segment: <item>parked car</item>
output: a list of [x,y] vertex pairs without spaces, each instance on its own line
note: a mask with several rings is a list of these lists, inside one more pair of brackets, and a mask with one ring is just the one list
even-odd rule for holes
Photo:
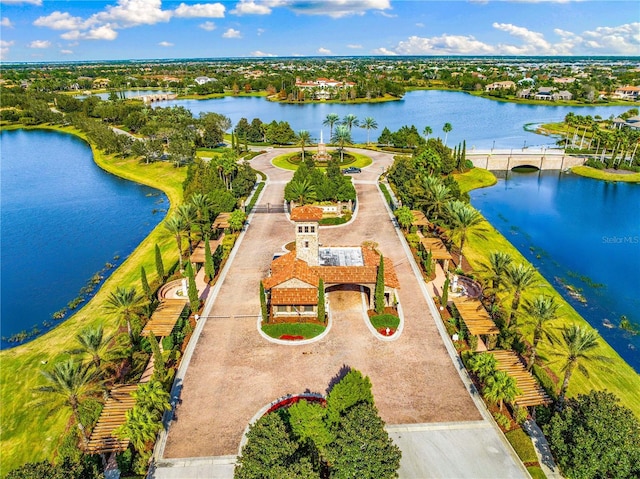
[[347,168],[342,170],[342,172],[346,174],[361,173],[361,169],[357,167],[349,167]]

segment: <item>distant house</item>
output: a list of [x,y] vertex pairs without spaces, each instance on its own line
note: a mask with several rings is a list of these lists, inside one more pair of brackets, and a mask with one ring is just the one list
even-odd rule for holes
[[564,91],[559,91],[553,94],[552,97],[553,95],[555,101],[560,100],[572,100],[573,96],[572,93],[562,90]]
[[640,130],[640,116],[634,116],[624,120],[620,118],[613,119],[613,127],[618,129],[627,128],[634,130]]
[[540,87],[534,95],[533,98],[537,100],[540,100],[553,101],[553,93],[554,89],[551,87]]
[[570,77],[564,77],[562,78],[554,78],[553,81],[556,84],[567,84],[574,83],[576,80],[576,78]]
[[558,101],[563,100],[565,101],[572,100],[573,96],[572,93],[564,90],[560,91],[552,87],[541,87],[534,93],[531,91],[528,92],[527,96],[522,98],[532,98],[536,100],[549,101]]
[[616,89],[613,95],[614,98],[632,100],[636,101],[640,99],[640,86],[625,86]]
[[214,82],[218,80],[217,79],[208,77],[209,76],[199,76],[194,79],[194,82],[199,85],[203,85],[210,82]]
[[332,94],[338,90],[344,88],[351,88],[356,86],[356,84],[352,82],[345,82],[322,77],[309,81],[301,81],[298,77],[296,80],[295,86],[300,89],[304,90],[308,89],[313,91],[316,99],[327,99],[331,98]]
[[512,81],[499,81],[501,82],[496,82],[489,84],[485,86],[485,91],[490,91],[499,90],[510,89],[515,88],[515,83]]

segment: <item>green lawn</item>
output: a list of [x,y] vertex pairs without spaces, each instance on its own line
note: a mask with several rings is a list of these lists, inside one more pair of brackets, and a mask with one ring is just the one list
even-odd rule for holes
[[325,331],[326,327],[318,324],[308,323],[280,323],[276,324],[262,324],[262,331],[272,338],[279,338],[284,335],[297,336],[301,336],[307,339],[315,337],[319,335]]
[[[65,352],[75,347],[75,336],[83,327],[103,324],[106,331],[113,331],[117,326],[115,317],[105,313],[103,306],[109,293],[115,290],[116,286],[135,286],[140,290],[140,266],[144,265],[150,282],[156,279],[154,247],[156,243],[161,247],[166,271],[177,261],[177,249],[174,239],[164,231],[161,222],[150,234],[112,274],[93,298],[81,309],[53,330],[21,346],[0,352],[0,423],[2,427],[0,434],[0,478],[4,476],[8,471],[26,462],[40,461],[53,458],[53,453],[64,433],[70,414],[64,410],[52,412],[43,399],[34,389],[45,384],[40,371],[51,366],[60,359],[66,357]],[[171,212],[182,200],[182,183],[186,174],[186,169],[177,169],[168,163],[160,162],[147,165],[140,164],[137,160],[113,158],[93,149],[94,159],[99,166],[116,175],[163,190],[171,201]],[[49,128],[83,137],[81,133],[69,128],[53,128]],[[40,294],[37,283],[33,289],[35,294]]]
[[[273,165],[279,168],[294,171],[298,169],[298,165],[290,161],[290,159],[300,154],[300,151],[296,150],[295,152],[285,154],[275,157],[272,161]],[[353,166],[361,168],[369,166],[372,162],[371,158],[365,155],[349,151],[349,154],[356,159],[347,165],[341,165],[341,167],[346,166]],[[304,154],[314,154],[308,151]],[[321,169],[325,168],[319,167]]]
[[[607,390],[618,396],[623,404],[631,409],[640,418],[640,409],[640,376],[619,355],[609,344],[602,339],[598,354],[609,358],[611,363],[603,367],[593,363],[583,363],[589,374],[589,378],[577,371],[573,375],[569,386],[568,395],[573,396],[593,390]],[[516,263],[529,263],[515,247],[491,225],[486,220],[483,224],[486,230],[481,236],[471,234],[465,244],[465,257],[476,271],[480,271],[492,251],[500,251],[510,254]],[[554,333],[559,336],[563,327],[574,323],[584,326],[589,325],[572,306],[565,301],[562,297],[542,275],[537,274],[540,287],[523,292],[522,303],[542,293],[553,296],[561,306],[560,318],[555,321]],[[552,348],[544,340],[539,347],[539,356],[549,358],[548,366],[561,380],[563,376],[561,369],[563,363],[559,360],[553,361]],[[519,322],[523,333],[528,340],[532,341],[533,329],[524,319]],[[502,295],[501,299],[508,310],[512,296]],[[477,175],[477,168],[463,175]]]
[[538,460],[532,441],[525,431],[519,428],[506,432],[505,436],[516,452],[523,463],[537,462]]
[[581,176],[601,180],[617,182],[617,181],[624,182],[640,183],[640,173],[634,173],[630,172],[626,173],[612,173],[587,166],[576,166],[571,169],[571,172]]
[[488,170],[480,168],[474,168],[463,174],[454,174],[454,177],[460,186],[461,192],[465,193],[474,189],[492,186],[497,183],[497,178]]
[[370,321],[372,325],[375,329],[387,328],[388,327],[394,330],[398,328],[400,322],[400,318],[391,314],[382,314],[370,317]]

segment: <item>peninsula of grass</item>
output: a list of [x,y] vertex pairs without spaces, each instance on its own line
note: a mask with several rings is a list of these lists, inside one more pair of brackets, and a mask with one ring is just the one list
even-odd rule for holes
[[[586,362],[581,363],[588,372],[588,377],[577,371],[572,375],[568,390],[569,397],[588,393],[592,390],[607,390],[620,398],[622,404],[631,409],[636,416],[640,418],[640,403],[637,399],[640,395],[640,376],[602,337],[596,354],[608,358],[608,363]],[[475,271],[481,271],[487,263],[491,252],[499,251],[510,255],[515,263],[529,264],[528,260],[498,231],[486,220],[482,224],[484,231],[479,235],[470,234],[465,244],[465,257]],[[559,318],[553,322],[551,333],[560,338],[563,328],[572,324],[592,328],[587,322],[540,273],[535,273],[540,287],[525,290],[522,295],[521,305],[541,294],[553,297],[561,306]],[[561,349],[552,347],[544,340],[538,348],[540,357],[547,358],[546,364],[559,379],[556,385],[556,392],[558,391],[563,377],[562,360],[553,354]],[[526,339],[531,342],[533,335],[533,327],[530,322],[522,320],[519,324],[520,329]],[[507,308],[511,301],[511,295],[504,293],[498,297]],[[475,169],[460,176],[476,174]]]
[[298,101],[283,99],[279,99],[276,95],[268,96],[267,99],[271,101],[280,103],[301,105],[306,104],[328,103],[337,104],[354,104],[375,103],[379,103],[402,100],[404,97],[399,97],[388,94],[383,95],[385,96],[374,98],[359,98],[343,100],[341,99],[332,99],[328,100],[320,99],[321,100],[308,99],[304,101]]
[[326,327],[322,325],[313,323],[279,323],[275,324],[262,324],[262,331],[269,336],[273,338],[278,339],[284,336],[295,337],[301,337],[305,339],[310,339],[320,335],[325,331]]
[[231,91],[221,93],[214,93],[202,95],[197,94],[193,94],[179,95],[177,99],[182,100],[199,100],[220,99],[226,97],[266,97],[267,93],[263,91],[255,92],[242,92],[234,93]]
[[[117,317],[106,312],[104,308],[108,295],[118,287],[135,287],[140,290],[140,267],[144,266],[150,282],[156,281],[154,247],[159,244],[167,271],[177,262],[177,250],[174,238],[166,232],[161,222],[111,275],[92,299],[81,309],[47,333],[25,344],[0,352],[0,422],[2,426],[0,433],[0,477],[4,477],[8,471],[25,463],[52,459],[54,452],[65,433],[71,413],[65,408],[54,410],[48,405],[47,397],[35,390],[45,384],[41,371],[52,367],[57,361],[69,357],[67,351],[77,348],[75,337],[82,328],[102,325],[106,332],[114,332],[119,326]],[[171,205],[170,214],[182,200],[182,183],[186,175],[186,169],[176,169],[171,163],[159,162],[146,165],[133,158],[118,158],[104,153],[92,147],[94,160],[100,167],[117,176],[162,190],[168,197]],[[30,129],[48,129],[76,135],[86,141],[84,134],[70,127],[38,126]],[[37,284],[33,286],[33,295],[41,294]]]
[[[299,150],[292,153],[288,153],[275,157],[272,161],[273,165],[279,168],[294,171],[297,169],[301,161],[301,154]],[[371,158],[362,154],[350,151],[344,153],[344,162],[340,163],[340,168],[353,167],[363,168],[369,166],[372,162]],[[306,151],[304,155],[313,155],[315,150],[310,151]],[[316,166],[321,169],[325,168],[322,164],[317,164]]]
[[461,192],[465,193],[475,189],[487,187],[495,185],[497,182],[495,175],[488,170],[481,168],[474,168],[463,174],[453,174],[454,178],[457,182],[460,188]]
[[586,166],[576,166],[571,168],[571,172],[584,177],[600,180],[615,182],[621,182],[640,183],[640,173],[633,172],[619,173],[615,173]]

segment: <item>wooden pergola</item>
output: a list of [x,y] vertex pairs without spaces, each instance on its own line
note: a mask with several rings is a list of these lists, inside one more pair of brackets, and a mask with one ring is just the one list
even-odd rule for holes
[[126,422],[126,413],[133,408],[135,404],[135,400],[131,394],[139,387],[136,385],[128,385],[112,389],[104,406],[97,423],[92,432],[86,448],[87,454],[98,454],[116,452],[121,452],[127,449],[130,442],[128,438],[119,438],[114,435],[115,430]]
[[152,330],[154,335],[160,337],[166,337],[170,335],[174,327],[181,315],[188,300],[176,299],[165,299],[156,309],[150,319],[146,324],[141,333],[142,336],[148,336]]
[[431,224],[422,211],[416,210],[411,210],[411,212],[413,216],[412,226],[423,227],[430,227]]
[[441,239],[437,238],[430,237],[426,237],[421,239],[421,243],[425,250],[426,251],[431,251],[433,260],[445,260],[447,261],[453,259],[452,255],[447,249]]
[[212,225],[213,230],[214,229],[226,229],[230,227],[229,222],[229,220],[231,213],[227,212],[223,212],[218,215],[214,221]]
[[520,407],[543,405],[548,404],[552,402],[548,395],[531,374],[526,369],[515,352],[503,350],[488,351],[497,359],[497,369],[505,372],[516,380],[517,387],[521,391],[520,395],[516,396],[514,403]]
[[[205,263],[205,245],[204,241],[200,241],[189,258],[192,263]],[[221,234],[219,238],[214,240],[210,238],[209,242],[211,253],[213,254],[221,243],[224,237],[224,234]]]
[[484,335],[497,335],[500,331],[480,301],[474,298],[460,296],[453,298],[453,302],[456,307],[470,334],[477,336]]

